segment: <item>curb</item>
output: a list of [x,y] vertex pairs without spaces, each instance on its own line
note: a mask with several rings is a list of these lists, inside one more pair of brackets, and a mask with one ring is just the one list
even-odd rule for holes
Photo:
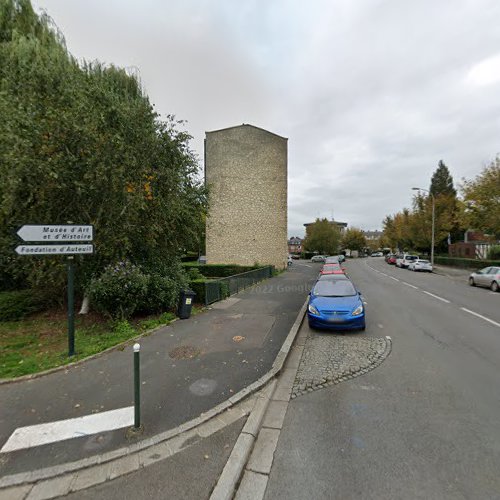
[[[260,431],[261,425],[277,385],[277,379],[275,379],[266,386],[261,397],[257,401],[234,447],[219,479],[210,497],[210,500],[231,500],[234,495]],[[282,369],[301,325],[308,305],[308,298],[307,298],[298,315],[268,375],[275,377]]]
[[[13,498],[23,499],[27,497],[32,489],[39,486],[43,490],[43,483],[65,483],[66,488],[63,494],[55,488],[53,496],[44,496],[44,498],[54,498],[68,493],[78,471],[99,467],[112,467],[113,463],[128,461],[120,474],[119,470],[106,475],[104,479],[88,485],[89,487],[134,471],[149,464],[139,460],[139,456],[144,454],[151,447],[161,445],[185,432],[192,431],[199,426],[228,410],[269,383],[281,370],[302,322],[307,307],[308,299],[306,299],[279,352],[270,370],[256,381],[223,402],[198,417],[179,426],[137,443],[102,454],[93,456],[88,458],[51,467],[0,477],[0,496],[11,493]],[[260,407],[257,403],[255,410],[257,415]],[[248,419],[253,421],[259,417],[256,416]],[[270,401],[264,397],[259,399]],[[274,387],[273,382],[270,386]]]

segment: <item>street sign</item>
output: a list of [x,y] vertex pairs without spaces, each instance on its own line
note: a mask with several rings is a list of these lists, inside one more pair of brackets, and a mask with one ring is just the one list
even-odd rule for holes
[[61,255],[84,254],[92,254],[94,249],[92,244],[85,244],[73,245],[70,244],[66,245],[18,245],[15,250],[17,254],[22,255]]
[[[24,241],[31,242],[49,242],[82,241],[93,241],[93,225],[75,225],[71,224],[61,225],[53,225],[49,224],[45,225],[39,224],[41,225],[24,225],[17,231],[17,235]],[[79,252],[83,253],[87,252]]]

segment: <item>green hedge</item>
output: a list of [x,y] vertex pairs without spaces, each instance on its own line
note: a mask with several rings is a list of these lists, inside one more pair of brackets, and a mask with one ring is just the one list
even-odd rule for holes
[[40,298],[31,290],[22,290],[18,291],[0,292],[0,321],[16,321],[22,319],[29,314],[43,310],[45,306]]
[[469,269],[479,269],[490,266],[500,266],[500,261],[496,260],[487,260],[471,259],[450,257],[440,256],[435,256],[434,261],[435,264],[447,265],[462,268]]
[[200,265],[193,262],[183,263],[183,265],[186,269],[195,268],[199,270],[202,275],[208,278],[219,278],[226,277],[234,275],[261,268],[263,266],[242,266],[233,264],[225,265],[215,265],[206,264]]
[[195,280],[191,280],[189,283],[189,287],[192,291],[196,293],[196,295],[193,302],[205,304],[205,279],[197,279]]

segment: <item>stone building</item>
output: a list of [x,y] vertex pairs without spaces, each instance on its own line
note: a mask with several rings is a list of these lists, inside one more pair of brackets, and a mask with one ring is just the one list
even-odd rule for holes
[[210,190],[210,201],[206,232],[206,256],[208,264],[229,264],[252,265],[256,263],[273,265],[278,268],[286,267],[287,257],[287,139],[252,125],[242,125],[206,133],[205,146],[205,181]]

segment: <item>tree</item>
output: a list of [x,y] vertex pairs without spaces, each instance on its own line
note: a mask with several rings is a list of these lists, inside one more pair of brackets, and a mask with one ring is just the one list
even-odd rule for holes
[[354,228],[348,228],[345,232],[342,238],[342,244],[343,248],[353,250],[360,251],[367,247],[367,242],[364,233],[360,229]]
[[435,243],[437,251],[447,252],[448,233],[452,235],[452,240],[456,240],[461,235],[461,229],[457,193],[453,183],[453,179],[447,166],[440,159],[438,166],[431,179],[430,192],[434,197],[435,201]]
[[436,197],[439,195],[446,195],[456,197],[456,190],[453,184],[453,179],[448,168],[441,159],[436,170],[432,176],[429,191]]
[[320,220],[318,217],[315,222],[306,228],[306,236],[303,243],[304,249],[309,252],[317,252],[321,254],[330,255],[337,254],[341,237],[340,231],[335,223],[332,223],[325,218]]
[[463,180],[462,190],[464,198],[465,210],[465,223],[473,228],[495,236],[495,238],[500,238],[500,158],[498,157],[482,170],[482,171],[474,180]]
[[57,257],[12,257],[17,241],[15,230],[25,223],[44,223],[59,224],[69,222],[95,225],[95,256],[75,259],[79,276],[78,283],[84,285],[93,276],[99,275],[108,264],[127,259],[144,268],[169,273],[184,248],[197,247],[206,209],[206,192],[199,178],[198,160],[189,147],[190,135],[182,130],[183,123],[170,116],[163,120],[155,113],[137,77],[120,68],[94,63],[79,64],[67,51],[63,38],[46,15],[36,16],[28,0],[1,0],[0,5],[0,200],[0,258],[2,262],[1,288],[9,285],[38,287],[47,292],[52,289],[59,295],[65,281],[65,262]]

